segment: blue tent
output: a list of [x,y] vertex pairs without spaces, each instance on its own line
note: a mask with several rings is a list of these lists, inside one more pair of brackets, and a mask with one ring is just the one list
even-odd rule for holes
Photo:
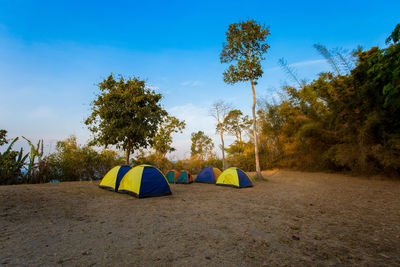
[[218,177],[221,173],[221,172],[218,168],[208,167],[204,169],[197,175],[195,182],[215,184]]

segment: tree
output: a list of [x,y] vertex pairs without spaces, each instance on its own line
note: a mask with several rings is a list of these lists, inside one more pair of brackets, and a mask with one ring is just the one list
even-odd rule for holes
[[[20,139],[17,137],[13,139],[4,152],[0,152],[0,185],[5,184],[5,185],[10,184],[22,183],[22,171],[25,164],[25,161],[29,154],[23,154],[23,147],[18,151],[12,150],[13,145]],[[7,135],[7,131],[0,128],[0,146],[5,145],[3,144],[8,144]]]
[[236,109],[230,111],[226,118],[224,127],[226,132],[230,135],[234,136],[236,139],[236,145],[238,149],[240,155],[243,151],[242,147],[243,145],[242,133],[248,126],[248,116],[243,116],[243,114],[240,110]]
[[219,101],[214,103],[211,107],[209,111],[209,115],[213,117],[217,122],[216,128],[217,132],[219,132],[221,140],[221,145],[223,169],[224,170],[226,166],[225,163],[225,151],[223,135],[225,130],[225,125],[227,117],[231,108],[230,105],[222,101]]
[[207,156],[208,156],[212,155],[212,151],[214,147],[214,145],[211,138],[206,135],[203,131],[199,131],[191,134],[191,139],[192,143],[191,148],[191,155],[194,156],[198,156],[201,160],[205,160]]
[[284,58],[280,58],[278,62],[281,68],[292,80],[296,82],[300,89],[301,88],[305,85],[305,83],[304,81],[299,79],[296,70],[291,66],[290,66]]
[[185,129],[186,125],[185,121],[181,121],[175,117],[171,116],[166,116],[163,121],[157,133],[153,139],[153,147],[160,156],[164,159],[167,153],[175,151],[175,149],[171,146],[173,141],[172,138],[172,134],[178,132],[182,133],[183,129]]
[[125,152],[126,158],[125,162],[129,165],[130,154],[134,149],[145,148],[150,145],[162,121],[163,117],[167,115],[166,111],[161,107],[160,102],[162,95],[156,93],[146,87],[145,82],[136,78],[131,78],[126,81],[121,75],[119,81],[115,80],[112,74],[106,79],[102,81],[99,85],[100,92],[92,103],[92,114],[84,121],[94,136],[91,144],[103,145],[106,147],[109,145],[114,145],[118,148],[122,148]]
[[7,131],[8,130],[0,129],[0,146],[4,144],[7,144],[8,142],[7,137],[6,139]]
[[397,24],[395,28],[391,34],[386,40],[386,44],[388,44],[392,41],[395,46],[400,39],[400,23],[398,24]]
[[48,162],[50,166],[47,175],[50,179],[57,179],[61,181],[77,181],[99,179],[103,177],[112,167],[123,163],[123,159],[118,154],[118,153],[112,150],[103,150],[98,152],[88,145],[79,145],[75,136],[71,136],[63,140],[57,142],[56,151],[45,158],[44,161]]
[[226,118],[224,127],[228,134],[229,134],[235,137],[237,141],[242,142],[242,133],[244,128],[246,127],[243,115],[243,114],[240,110],[236,109],[230,111],[229,112]]
[[335,71],[338,75],[342,75],[341,74],[339,67],[332,54],[324,45],[320,44],[314,44],[314,48],[323,56]]
[[340,75],[349,74],[350,72],[354,67],[354,57],[345,50],[342,48],[338,47],[333,49],[329,49],[324,46],[325,45],[319,44],[314,44],[314,48],[326,59],[328,64],[329,64],[336,74]]
[[220,58],[221,63],[229,63],[234,62],[237,64],[231,64],[227,70],[223,74],[225,83],[232,84],[240,82],[250,81],[253,97],[253,104],[252,108],[253,118],[253,130],[255,149],[256,172],[259,179],[263,179],[260,167],[258,151],[258,143],[256,121],[256,96],[254,87],[257,83],[257,80],[261,77],[263,73],[261,65],[261,61],[265,59],[264,55],[270,47],[266,42],[267,35],[270,35],[269,27],[263,26],[258,24],[253,20],[248,20],[243,22],[230,24],[226,35],[227,42],[223,44],[223,49]]

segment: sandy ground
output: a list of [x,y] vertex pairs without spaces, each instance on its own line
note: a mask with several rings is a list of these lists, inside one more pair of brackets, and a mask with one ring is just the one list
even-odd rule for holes
[[245,266],[317,265],[321,266],[366,265],[373,266],[400,265],[400,181],[370,179],[334,174],[281,171],[267,172],[270,182],[257,182],[253,188],[237,189],[206,184],[170,185],[174,195],[164,197],[141,199],[100,189],[97,182],[74,182],[53,184],[6,186],[0,186],[0,265],[52,265],[75,266],[108,265],[123,266],[127,265],[146,266]]

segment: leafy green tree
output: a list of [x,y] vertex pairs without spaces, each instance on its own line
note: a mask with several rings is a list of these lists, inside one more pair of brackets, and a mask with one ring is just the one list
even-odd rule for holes
[[234,110],[230,110],[226,118],[224,127],[225,127],[226,132],[230,135],[234,136],[238,142],[242,142],[243,141],[242,137],[243,133],[248,127],[249,120],[247,116],[243,116],[243,114],[240,110],[236,109],[232,109]]
[[191,143],[192,141],[191,148],[191,155],[199,157],[202,160],[204,160],[212,155],[212,151],[214,147],[214,145],[211,138],[208,136],[202,131],[197,131],[199,132],[193,133],[191,135]]
[[264,56],[269,48],[266,39],[270,32],[268,27],[257,24],[254,20],[249,20],[238,23],[234,23],[230,25],[226,34],[226,43],[224,43],[220,58],[221,63],[232,63],[229,67],[223,74],[225,83],[233,84],[240,82],[250,81],[253,97],[253,105],[252,109],[253,117],[253,130],[255,149],[256,172],[259,179],[263,179],[261,172],[258,151],[258,143],[256,121],[256,96],[254,87],[257,83],[257,81],[263,74],[261,63],[265,58]]
[[229,112],[226,118],[224,127],[226,132],[230,135],[235,137],[236,138],[235,142],[231,145],[228,153],[235,153],[242,154],[244,146],[243,135],[245,131],[249,130],[249,127],[251,127],[252,122],[248,117],[247,115],[243,117],[243,113],[239,110],[235,109]]
[[100,179],[113,167],[122,163],[123,159],[113,150],[103,150],[98,152],[88,145],[79,145],[75,136],[71,136],[63,140],[57,142],[56,151],[48,156],[44,159],[49,165],[48,176],[51,176],[51,179],[58,179],[61,181],[76,181]]
[[[334,62],[340,73],[336,71],[334,66],[331,72],[321,73],[316,80],[303,84],[295,75],[283,59],[280,63],[284,70],[297,82],[297,86],[284,86],[280,101],[271,103],[258,101],[258,127],[260,163],[263,168],[274,167],[281,167],[314,170],[330,170],[339,171],[343,170],[366,174],[385,173],[391,175],[400,175],[400,169],[400,93],[400,74],[400,43],[395,41],[397,34],[393,34],[394,40],[389,46],[383,49],[376,47],[366,50],[358,49],[354,54],[354,67],[352,58],[347,64],[340,57],[338,49],[329,49],[321,47]],[[234,143],[227,150],[229,163],[247,170],[253,168],[254,154],[248,154],[249,147],[253,145],[251,140],[245,144],[243,155],[238,156],[238,144]]]
[[224,137],[225,126],[227,117],[231,108],[232,107],[228,104],[222,101],[221,101],[214,102],[209,111],[209,115],[213,117],[216,121],[217,123],[216,128],[217,132],[219,132],[221,140],[222,161],[222,165],[223,171],[226,167],[225,162],[225,149],[223,135]]
[[173,141],[172,134],[177,133],[182,133],[186,126],[185,121],[181,121],[173,116],[166,116],[163,121],[157,133],[153,139],[153,143],[152,147],[155,149],[157,154],[161,156],[162,159],[165,159],[167,153],[175,151],[175,149],[171,146]]
[[386,39],[386,43],[389,44],[391,41],[395,45],[399,42],[400,38],[400,24],[397,24],[395,28],[389,37]]
[[265,105],[259,114],[261,129],[261,138],[263,145],[268,148],[261,152],[261,159],[279,166],[307,169],[347,170],[359,173],[378,173],[383,172],[390,174],[400,174],[400,120],[398,115],[400,111],[400,61],[400,43],[391,43],[387,48],[381,49],[374,47],[365,51],[359,50],[354,53],[357,60],[356,65],[349,73],[343,75],[335,74],[331,72],[321,73],[317,79],[298,88],[288,86],[284,87],[285,96],[278,104],[274,103]]
[[0,146],[1,146],[8,143],[8,140],[6,139],[7,131],[8,130],[0,129]]
[[[22,171],[25,165],[25,161],[29,155],[29,153],[24,155],[22,147],[19,151],[12,150],[13,145],[17,142],[19,138],[17,137],[13,139],[4,152],[0,153],[0,184],[15,184],[23,182],[23,177]],[[7,130],[0,130],[0,145],[8,144],[7,135]]]
[[112,74],[107,79],[103,80],[99,85],[100,92],[92,104],[92,114],[84,121],[94,136],[91,144],[102,145],[106,147],[109,145],[114,145],[118,148],[122,148],[125,152],[126,164],[129,164],[130,156],[133,150],[140,148],[145,148],[151,144],[159,126],[162,122],[163,117],[167,115],[166,111],[161,107],[160,102],[162,95],[154,92],[146,87],[145,82],[136,78],[131,78],[125,81],[122,75],[119,80],[115,80]]
[[392,40],[392,44],[388,48],[381,50],[379,54],[372,58],[371,57],[370,63],[376,63],[372,65],[369,71],[377,76],[373,78],[376,83],[380,80],[384,82],[383,86],[382,91],[385,98],[385,108],[390,108],[394,112],[398,112],[400,109],[400,47],[399,43],[400,35],[400,24],[397,25],[391,35],[387,38],[386,42],[388,43]]

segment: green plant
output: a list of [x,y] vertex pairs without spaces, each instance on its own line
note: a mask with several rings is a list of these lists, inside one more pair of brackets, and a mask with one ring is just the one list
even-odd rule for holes
[[[39,140],[35,148],[35,146],[34,146],[30,140],[23,136],[22,136],[28,143],[30,145],[29,162],[27,166],[26,173],[24,176],[24,181],[25,179],[27,183],[36,183],[40,182],[40,178],[42,178],[38,175],[44,172],[40,170],[40,167],[43,167],[42,161],[43,153],[43,144],[44,144],[43,140]],[[37,161],[36,163],[36,159],[37,157]]]
[[[6,150],[2,153],[0,153],[0,184],[13,184],[22,182],[22,170],[25,164],[25,161],[29,155],[29,153],[24,156],[22,147],[18,152],[12,150],[13,145],[20,139],[17,136],[9,145]],[[1,133],[4,140],[1,144],[6,144],[9,142],[5,139],[6,133],[6,131]]]

